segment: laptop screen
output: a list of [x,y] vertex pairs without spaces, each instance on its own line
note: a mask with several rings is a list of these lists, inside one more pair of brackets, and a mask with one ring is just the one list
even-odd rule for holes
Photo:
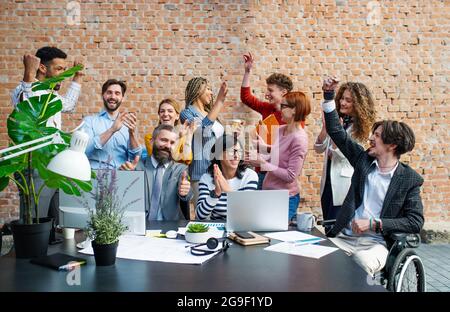
[[[139,198],[141,199],[127,206],[124,215],[124,222],[128,227],[127,234],[145,235],[146,228],[145,205],[144,182],[144,171],[131,171],[117,170],[117,177],[118,195],[122,197],[126,189],[130,187],[126,193],[122,200],[123,206]],[[61,227],[78,228],[83,229],[86,227],[88,219],[88,211],[76,196],[66,194],[61,191],[59,201],[59,222]],[[81,191],[82,194],[87,201],[90,207],[95,207],[95,201],[90,193]],[[138,180],[130,186],[129,184],[137,178]],[[96,186],[95,178],[93,181],[94,190]]]
[[227,224],[226,226],[228,231],[284,231],[288,229],[289,220],[288,216],[289,204],[289,194],[288,190],[260,190],[258,191],[237,191],[227,193]]

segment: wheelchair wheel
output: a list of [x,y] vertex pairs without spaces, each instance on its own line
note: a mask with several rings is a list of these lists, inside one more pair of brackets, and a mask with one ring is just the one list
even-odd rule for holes
[[394,292],[425,292],[425,273],[422,261],[412,249],[406,248],[398,254],[392,267],[389,272],[389,275],[387,289]]

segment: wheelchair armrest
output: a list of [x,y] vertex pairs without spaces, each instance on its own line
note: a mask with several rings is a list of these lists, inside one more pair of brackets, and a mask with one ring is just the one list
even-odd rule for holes
[[414,248],[418,247],[420,243],[420,235],[416,233],[392,233],[390,236],[392,240],[406,243],[409,247]]

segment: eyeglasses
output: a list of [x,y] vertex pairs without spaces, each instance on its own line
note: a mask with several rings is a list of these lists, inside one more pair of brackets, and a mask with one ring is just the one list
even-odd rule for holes
[[[217,252],[218,253],[224,252],[228,249],[230,245],[227,241],[227,238],[225,237],[217,239],[217,238],[212,237],[208,239],[206,243],[196,245],[192,246],[188,246],[186,247],[190,247],[190,251],[192,255],[198,256],[202,256],[212,254]],[[218,246],[220,241],[222,242],[222,246],[221,248],[216,250],[217,246]],[[209,248],[207,249],[197,248],[205,245]]]
[[294,107],[289,105],[285,103],[281,103],[280,106],[281,110],[285,109],[286,108],[294,108]]
[[241,149],[230,149],[225,151],[227,156],[234,157],[238,155],[238,156],[242,157],[243,153],[243,150]]

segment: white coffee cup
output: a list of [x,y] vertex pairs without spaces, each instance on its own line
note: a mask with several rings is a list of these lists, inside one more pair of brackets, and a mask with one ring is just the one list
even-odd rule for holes
[[300,212],[302,213],[297,213],[297,228],[299,231],[308,232],[312,230],[314,226],[315,220],[315,216],[310,212]]
[[73,228],[63,228],[63,235],[64,239],[74,239],[75,229]]

